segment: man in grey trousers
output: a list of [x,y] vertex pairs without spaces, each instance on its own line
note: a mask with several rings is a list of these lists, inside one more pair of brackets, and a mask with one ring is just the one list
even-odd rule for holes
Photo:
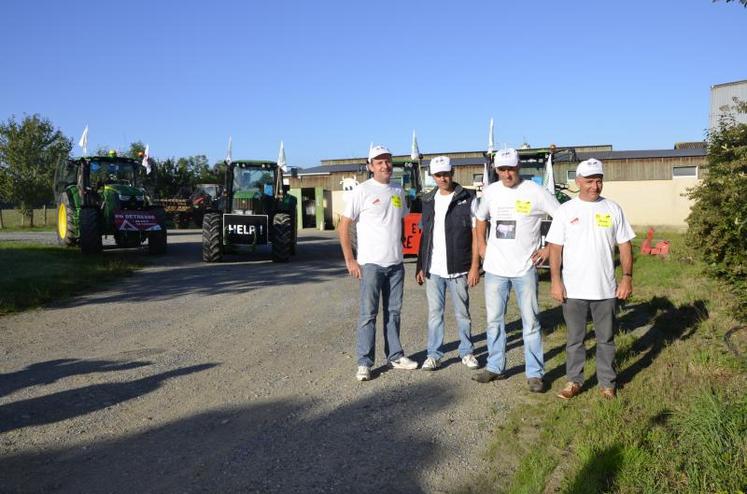
[[[596,339],[597,378],[603,398],[612,399],[616,397],[616,375],[613,364],[615,355],[614,332],[616,325],[615,314],[617,299],[624,300],[632,294],[632,273],[633,263],[631,241],[635,235],[619,205],[601,196],[604,172],[602,162],[593,158],[579,163],[575,180],[580,190],[577,197],[561,205],[555,214],[546,239],[550,246],[551,296],[561,303],[567,328],[566,363],[567,384],[557,396],[569,400],[580,393],[584,379],[583,369],[586,353],[584,342],[587,314],[591,311]],[[618,286],[615,279],[614,258],[615,244],[619,248],[622,278]]]

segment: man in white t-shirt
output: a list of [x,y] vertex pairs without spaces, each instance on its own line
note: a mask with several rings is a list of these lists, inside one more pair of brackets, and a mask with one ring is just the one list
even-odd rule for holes
[[[371,379],[371,368],[375,361],[375,327],[380,298],[383,305],[383,319],[386,352],[389,365],[397,369],[417,369],[417,363],[405,356],[400,341],[400,315],[403,295],[404,271],[401,238],[403,217],[408,213],[404,193],[401,187],[390,183],[392,172],[392,156],[390,151],[382,146],[375,146],[369,150],[368,167],[372,177],[355,188],[346,204],[339,226],[340,242],[349,274],[360,281],[360,307],[357,331],[357,367],[356,380],[367,381]],[[350,225],[357,220],[357,260],[353,253],[350,235]]]
[[[616,299],[626,300],[632,292],[632,274],[633,262],[631,240],[636,236],[618,204],[601,196],[603,185],[603,164],[594,158],[578,163],[575,181],[579,188],[578,196],[562,205],[556,213],[546,239],[550,246],[551,296],[561,303],[567,328],[566,363],[567,384],[557,396],[568,400],[580,393],[584,379],[583,368],[586,355],[585,341],[587,314],[591,312],[596,340],[596,366],[601,395],[609,399],[616,397],[616,374],[613,367],[615,348],[614,340]],[[619,249],[622,278],[618,286],[615,281],[614,258],[615,244]]]
[[444,355],[443,349],[444,331],[444,312],[447,288],[453,304],[460,340],[459,353],[462,363],[472,370],[480,367],[473,353],[474,348],[471,338],[471,322],[469,310],[469,289],[479,283],[479,257],[473,229],[476,200],[474,191],[466,189],[454,181],[450,159],[445,156],[438,156],[430,160],[430,173],[437,186],[422,198],[422,233],[416,271],[416,281],[421,285],[425,282],[428,305],[427,357],[421,369],[432,372],[438,368]]
[[[553,215],[559,205],[555,197],[542,187],[532,181],[522,180],[519,173],[519,157],[516,150],[509,148],[497,152],[494,158],[494,165],[498,173],[499,180],[486,188],[477,211],[476,235],[485,273],[485,301],[487,316],[487,331],[488,361],[485,369],[472,378],[483,383],[503,378],[506,365],[505,351],[506,347],[505,313],[510,291],[513,286],[522,320],[525,363],[525,369],[529,390],[535,392],[543,392],[544,361],[537,293],[538,281],[536,266],[544,262],[549,254],[547,247],[541,248],[541,222],[546,215]],[[490,233],[486,243],[487,224],[490,220]]]

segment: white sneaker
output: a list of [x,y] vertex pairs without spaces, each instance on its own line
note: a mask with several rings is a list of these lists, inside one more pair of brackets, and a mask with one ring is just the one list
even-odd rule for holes
[[479,364],[477,360],[472,353],[467,355],[465,355],[462,359],[462,363],[470,369],[475,369],[479,368]]
[[417,362],[414,361],[405,356],[401,356],[399,359],[390,361],[390,365],[395,369],[412,370],[417,369],[418,365]]
[[358,366],[355,378],[359,381],[368,381],[372,378],[371,377],[370,367],[364,366]]
[[436,370],[439,366],[440,362],[436,359],[431,357],[428,357],[423,364],[421,368],[422,370],[427,371],[431,371]]

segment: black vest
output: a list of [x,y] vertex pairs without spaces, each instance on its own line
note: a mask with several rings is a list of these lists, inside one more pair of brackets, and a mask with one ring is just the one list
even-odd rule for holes
[[[472,258],[472,203],[476,198],[474,191],[466,189],[455,182],[455,190],[445,216],[445,229],[447,268],[449,274],[468,272],[471,266]],[[417,272],[422,270],[429,277],[431,263],[435,209],[435,194],[439,192],[437,187],[422,197],[422,233],[417,264]]]

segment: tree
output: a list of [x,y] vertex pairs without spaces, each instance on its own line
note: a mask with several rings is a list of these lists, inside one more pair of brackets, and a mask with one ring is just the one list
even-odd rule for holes
[[721,118],[718,126],[708,133],[708,153],[705,177],[701,183],[689,192],[689,196],[694,202],[688,219],[688,235],[693,246],[705,262],[710,273],[728,284],[737,296],[739,316],[747,318],[747,124],[736,122],[735,113],[747,113],[747,102],[740,101],[735,98],[731,111]]
[[53,182],[55,166],[62,160],[68,159],[73,143],[52,125],[49,120],[35,114],[26,117],[20,123],[12,116],[0,125],[0,196],[15,205],[24,217],[29,218],[29,225],[33,226],[33,208],[50,202],[53,198]]

